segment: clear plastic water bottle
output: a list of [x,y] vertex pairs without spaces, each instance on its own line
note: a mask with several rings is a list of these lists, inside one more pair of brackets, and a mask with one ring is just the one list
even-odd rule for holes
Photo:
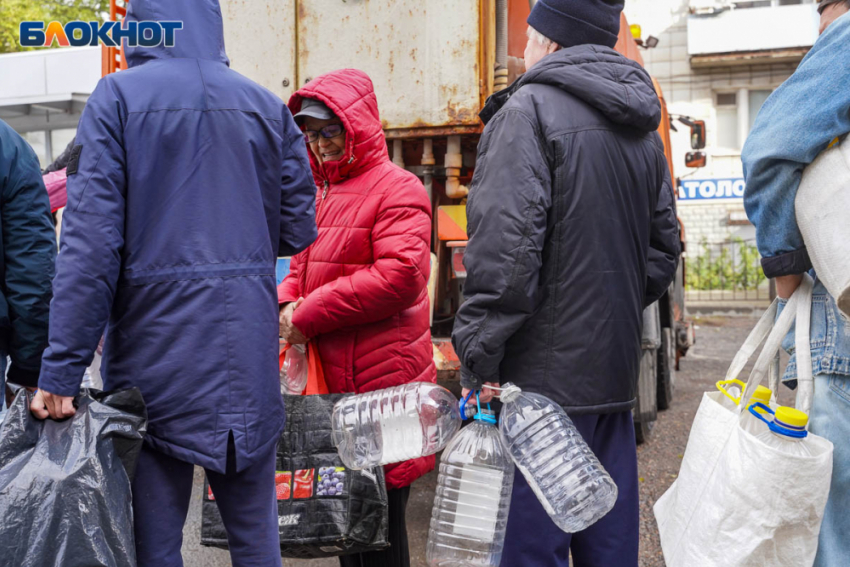
[[523,392],[513,384],[506,384],[501,394],[503,407],[500,419],[500,431],[504,442],[518,468],[556,525],[568,534],[584,530],[607,514],[614,507],[618,492],[617,486],[602,466],[562,408],[542,395]]
[[451,441],[442,455],[425,557],[430,567],[498,567],[502,556],[514,474],[514,465],[500,438],[493,411],[483,410],[475,415],[475,422],[461,430]]
[[[749,408],[750,413],[756,418],[767,423],[769,429],[760,433],[756,437],[765,444],[792,456],[812,456],[808,443],[806,427],[808,423],[808,414],[794,408],[780,406],[774,411],[763,403],[756,403]],[[768,420],[765,416],[773,413],[773,420]]]
[[[744,415],[741,421],[741,425],[743,429],[755,435],[766,431],[764,422],[753,415],[748,411]],[[747,409],[751,408],[756,404],[761,404],[764,406],[770,407],[772,392],[770,389],[763,386],[758,386],[749,402]],[[757,406],[755,411],[764,415],[770,415],[765,413],[761,406]]]
[[443,449],[460,427],[461,421],[457,399],[448,390],[432,383],[414,382],[396,387],[345,397],[335,404],[332,416],[332,438],[342,460],[349,469],[357,470],[404,461],[433,454]]
[[308,377],[308,363],[305,346],[303,345],[291,345],[286,351],[284,357],[284,361],[280,369],[280,377],[281,393],[286,394],[297,395],[301,394],[307,385]]
[[734,379],[732,380],[723,380],[716,383],[717,389],[725,395],[721,400],[721,405],[730,410],[735,411],[740,400],[741,394],[744,389],[746,384],[739,380]]

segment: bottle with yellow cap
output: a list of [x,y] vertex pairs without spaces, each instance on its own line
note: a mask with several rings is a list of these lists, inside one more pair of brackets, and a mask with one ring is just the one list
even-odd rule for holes
[[756,417],[749,411],[744,414],[741,423],[742,428],[752,434],[756,435],[766,431],[765,420],[769,416],[761,406],[770,407],[770,403],[772,395],[772,390],[766,387],[759,385],[754,392],[747,409],[753,408],[756,404],[762,404],[754,410],[766,418],[763,420]]
[[[745,390],[746,384],[737,378],[732,380],[717,381],[716,385],[718,389],[724,396],[721,400],[721,404],[728,409],[734,411],[741,402],[742,392]],[[748,409],[757,403],[761,403],[766,406],[770,406],[772,394],[772,390],[759,384],[749,402]],[[748,412],[743,417],[741,425],[747,431],[753,434],[757,434],[766,430],[763,420],[759,420]],[[758,412],[763,413],[763,410],[757,409]]]
[[[806,429],[808,421],[808,414],[793,408],[781,406],[777,408],[775,412],[768,406],[760,402],[750,406],[749,411],[755,417],[767,423],[769,429],[757,435],[757,439],[769,446],[793,456],[812,456],[807,441],[808,433]],[[765,418],[768,414],[773,416],[772,421]]]

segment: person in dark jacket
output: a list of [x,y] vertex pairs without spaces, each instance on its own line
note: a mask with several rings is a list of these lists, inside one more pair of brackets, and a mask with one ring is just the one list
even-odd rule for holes
[[[38,158],[25,140],[4,122],[0,120],[0,336],[0,410],[5,398],[10,398],[6,391],[5,378],[12,383],[33,389],[37,386],[43,351],[47,345],[49,306],[52,293],[56,244],[48,197],[42,181]],[[7,358],[12,360],[6,376]]]
[[133,0],[126,19],[183,21],[173,47],[125,48],[129,69],[102,78],[82,114],[73,154],[67,167],[68,189],[50,325],[50,344],[45,353],[33,411],[40,417],[60,418],[73,413],[72,401],[106,327],[102,372],[106,389],[141,388],[150,422],[132,487],[138,567],[181,565],[182,530],[190,501],[194,464],[204,467],[226,526],[233,566],[281,566],[274,477],[276,443],[285,421],[279,386],[275,258],[304,250],[315,238],[315,187],[302,135],[281,99],[230,69],[224,49],[222,18],[218,0]]
[[584,532],[569,536],[554,526],[522,475],[516,475],[502,564],[529,567],[567,565],[570,552],[576,567],[638,565],[638,497],[636,452],[632,413],[639,370],[643,309],[661,297],[673,280],[679,253],[679,236],[669,171],[658,129],[661,113],[659,100],[646,70],[611,49],[617,41],[622,3],[613,0],[573,1],[539,0],[532,11],[525,60],[528,71],[506,90],[491,96],[480,116],[487,125],[479,144],[478,160],[467,205],[469,241],[464,260],[468,275],[464,290],[465,301],[457,315],[452,341],[462,363],[461,382],[466,391],[510,381],[527,391],[543,394],[563,407],[620,488],[614,511]]

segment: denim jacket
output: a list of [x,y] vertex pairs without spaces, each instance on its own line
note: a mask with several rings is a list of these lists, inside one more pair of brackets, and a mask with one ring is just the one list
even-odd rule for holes
[[[813,375],[850,375],[850,321],[842,315],[835,302],[821,282],[816,279],[812,301],[810,342],[812,354]],[[782,346],[791,356],[782,380],[792,387],[796,386],[797,369],[795,349],[795,327],[792,328],[783,341]],[[786,305],[786,300],[780,299],[777,319]]]
[[762,264],[766,277],[804,273],[812,266],[795,217],[795,199],[803,171],[834,139],[850,131],[850,14],[846,14],[830,25],[801,63],[796,72],[769,97],[759,113],[742,153],[746,186],[744,202],[748,216],[756,228],[758,248],[763,258]]

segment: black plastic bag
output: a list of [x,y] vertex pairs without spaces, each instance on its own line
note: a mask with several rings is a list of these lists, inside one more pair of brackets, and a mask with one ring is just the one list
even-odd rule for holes
[[[345,468],[331,440],[331,415],[334,403],[344,395],[287,396],[285,401],[288,420],[278,446],[276,477],[281,553],[286,558],[321,558],[386,549],[388,545],[387,496],[383,469],[379,467],[370,470],[354,471]],[[202,515],[201,544],[227,549],[226,533],[211,488],[205,483]]]
[[87,389],[75,399],[76,415],[63,421],[38,420],[31,413],[29,407],[32,395],[23,390],[19,392],[0,429],[0,567],[132,567],[136,565],[133,526],[131,483],[147,424],[147,416],[142,396],[138,388],[110,393]]

